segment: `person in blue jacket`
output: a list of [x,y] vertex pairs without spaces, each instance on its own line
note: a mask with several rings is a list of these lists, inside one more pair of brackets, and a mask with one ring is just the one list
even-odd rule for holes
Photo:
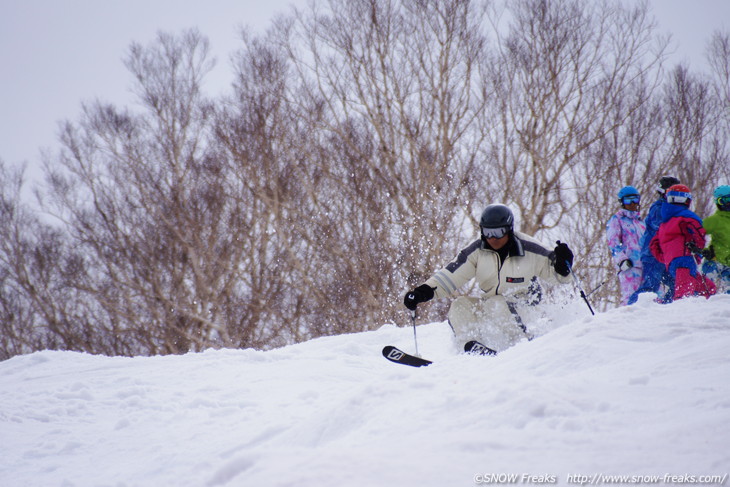
[[651,206],[645,220],[645,231],[641,243],[641,261],[643,273],[641,283],[638,288],[629,298],[627,304],[632,304],[636,302],[639,294],[648,292],[657,293],[659,303],[668,303],[673,301],[673,291],[674,287],[673,278],[664,265],[655,258],[650,249],[650,242],[656,234],[662,222],[661,209],[666,202],[666,197],[665,193],[668,188],[676,184],[680,184],[680,180],[674,176],[667,175],[660,178],[657,189],[658,198]]

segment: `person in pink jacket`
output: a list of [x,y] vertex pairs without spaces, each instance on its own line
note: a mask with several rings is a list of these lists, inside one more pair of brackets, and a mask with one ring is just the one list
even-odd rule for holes
[[705,230],[699,217],[689,209],[692,197],[690,190],[687,186],[680,184],[671,187],[667,190],[666,195],[668,204],[663,206],[661,212],[662,222],[657,233],[650,243],[650,249],[658,261],[664,263],[675,280],[674,287],[674,300],[689,296],[709,296],[715,294],[716,288],[714,283],[699,272],[698,265],[701,259],[695,252],[705,247]]
[[638,190],[632,186],[627,186],[618,191],[618,199],[623,207],[608,220],[606,228],[606,238],[617,272],[622,299],[621,304],[626,305],[629,299],[638,288],[642,281],[641,241],[647,226],[640,217],[639,209],[640,205],[640,196]]

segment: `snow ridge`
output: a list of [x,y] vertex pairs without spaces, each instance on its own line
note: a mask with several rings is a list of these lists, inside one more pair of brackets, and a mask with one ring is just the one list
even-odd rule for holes
[[655,476],[660,484],[666,476],[721,476],[728,473],[730,453],[726,436],[730,410],[730,294],[657,305],[649,299],[591,317],[585,308],[558,311],[540,322],[542,337],[521,343],[496,357],[476,357],[457,354],[447,323],[432,323],[418,327],[419,350],[435,364],[419,369],[392,364],[379,354],[386,343],[413,352],[413,329],[388,325],[370,332],[323,338],[273,351],[215,350],[181,356],[124,358],[49,351],[20,356],[0,363],[0,484],[7,486],[341,486],[470,486],[511,478],[518,484],[575,484],[580,479]]

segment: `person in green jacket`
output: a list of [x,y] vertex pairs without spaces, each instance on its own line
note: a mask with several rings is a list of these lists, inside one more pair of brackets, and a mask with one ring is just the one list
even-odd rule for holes
[[730,293],[730,185],[723,185],[716,188],[712,195],[717,207],[717,212],[703,220],[703,225],[710,239],[709,252],[704,253],[705,261],[703,268],[703,272],[715,281],[719,293],[723,292]]

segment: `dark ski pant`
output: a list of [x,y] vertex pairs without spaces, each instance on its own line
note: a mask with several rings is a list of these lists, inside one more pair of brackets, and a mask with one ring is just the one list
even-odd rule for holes
[[[663,264],[653,258],[642,258],[643,270],[643,277],[642,282],[638,288],[629,298],[627,303],[630,305],[635,303],[638,299],[638,295],[642,293],[657,293],[660,302],[668,303],[673,301],[674,279]],[[660,296],[660,288],[663,283],[667,291],[664,296]]]

